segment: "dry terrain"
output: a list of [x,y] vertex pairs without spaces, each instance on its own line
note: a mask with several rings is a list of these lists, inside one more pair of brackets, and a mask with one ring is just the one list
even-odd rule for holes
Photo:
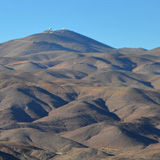
[[46,31],[23,38],[9,41],[0,44],[0,160],[160,160],[160,47],[149,51],[142,48],[126,48],[116,49],[69,30],[59,30],[57,31]]

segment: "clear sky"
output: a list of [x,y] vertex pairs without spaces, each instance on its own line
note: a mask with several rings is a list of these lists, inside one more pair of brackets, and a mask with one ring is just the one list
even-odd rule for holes
[[160,46],[160,0],[0,0],[0,43],[14,39],[24,37],[36,33],[42,32],[50,27],[54,30],[58,30],[63,28],[71,30],[87,36],[111,46],[116,48],[129,47],[136,48],[140,47],[148,49],[152,49]]

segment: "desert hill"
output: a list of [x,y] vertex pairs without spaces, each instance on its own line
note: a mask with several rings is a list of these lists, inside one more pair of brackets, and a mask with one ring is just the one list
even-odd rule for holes
[[51,31],[47,30],[43,32],[35,34],[19,39],[13,40],[0,44],[0,159],[31,160],[120,160],[156,160],[160,159],[160,83],[160,74],[159,70],[160,66],[160,59],[159,48],[148,50],[141,48],[125,48],[117,49],[94,40],[78,33],[68,30]]

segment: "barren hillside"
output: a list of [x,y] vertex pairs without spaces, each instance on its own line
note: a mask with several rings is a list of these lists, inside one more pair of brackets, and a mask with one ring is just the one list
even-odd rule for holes
[[116,49],[75,32],[67,30],[59,30],[57,31],[46,31],[23,38],[10,41],[0,44],[0,159],[27,160],[130,160],[160,160],[160,55],[160,49],[158,48],[148,51],[141,48],[128,48]]

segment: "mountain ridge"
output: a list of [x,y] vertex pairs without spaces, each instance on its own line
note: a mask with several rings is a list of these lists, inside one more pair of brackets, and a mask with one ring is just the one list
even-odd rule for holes
[[[6,55],[2,55],[2,52],[7,53],[8,56],[12,56],[12,54],[11,52],[20,52],[18,51],[22,50],[22,52],[17,55],[20,56],[28,53],[24,53],[23,48],[26,48],[27,52],[31,53],[35,53],[41,51],[46,51],[65,50],[77,52],[98,52],[102,51],[98,49],[102,48],[103,51],[113,49],[112,47],[106,45],[87,37],[72,31],[66,30],[59,30],[57,31],[53,31],[51,34],[50,32],[44,33],[39,33],[19,39],[14,40],[3,43],[0,44],[0,53],[3,57],[4,56]],[[11,46],[11,50],[9,47],[7,46]]]

